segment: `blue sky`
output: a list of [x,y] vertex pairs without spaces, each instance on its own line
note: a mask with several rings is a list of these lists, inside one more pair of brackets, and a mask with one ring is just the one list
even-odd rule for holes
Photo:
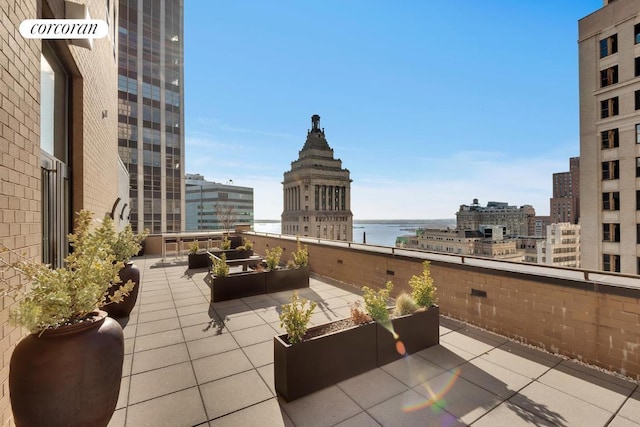
[[532,204],[539,215],[548,215],[553,173],[569,170],[569,157],[579,156],[577,20],[602,7],[602,0],[513,0],[385,1],[381,0],[269,1],[186,1],[185,6],[185,95],[186,173],[200,173],[211,181],[254,187],[255,219],[279,219],[282,209],[282,177],[304,144],[311,115],[319,113],[329,144],[353,178],[351,204],[355,219],[453,218],[460,204],[470,204],[475,197],[484,205],[489,201],[504,201],[514,205]]

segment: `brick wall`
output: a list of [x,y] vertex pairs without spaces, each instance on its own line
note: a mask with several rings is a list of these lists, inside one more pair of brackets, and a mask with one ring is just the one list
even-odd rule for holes
[[[408,281],[411,276],[421,274],[423,258],[431,258],[431,274],[438,289],[437,293],[441,314],[468,322],[504,336],[626,375],[636,380],[640,380],[640,278],[613,274],[605,277],[639,289],[631,289],[595,281],[603,278],[602,273],[485,260],[468,257],[447,256],[417,252],[415,257],[407,256],[413,251],[401,250],[402,255],[376,252],[377,248],[355,245],[351,248],[339,245],[308,243],[310,271],[359,287],[366,285],[381,287],[388,279],[394,282],[394,294],[409,290]],[[253,234],[246,236],[254,242],[254,250],[262,255],[267,247],[280,246],[284,248],[282,261],[286,261],[296,246],[296,240]],[[472,289],[486,292],[486,297],[471,296]]]
[[[0,243],[36,258],[40,257],[40,195],[39,138],[40,42],[36,40],[27,41],[19,34],[18,27],[23,20],[36,16],[36,1],[9,1],[7,7],[0,8],[0,218]],[[0,424],[8,425],[12,417],[9,396],[8,381],[9,361],[14,347],[24,335],[24,331],[8,324],[9,311],[15,302],[10,298],[4,296],[0,301],[0,351],[2,355],[2,366],[0,370]],[[21,281],[20,277],[4,277],[15,283]]]
[[[64,2],[60,0],[1,0],[0,15],[0,243],[36,260],[41,259],[40,104],[40,60],[42,45],[41,40],[25,40],[18,31],[19,24],[26,19],[64,17]],[[73,157],[71,162],[73,185],[73,209],[91,209],[100,217],[110,210],[117,196],[117,72],[111,40],[107,38],[94,41],[94,48],[90,50],[68,45],[64,40],[56,42],[56,53],[71,77],[72,111],[70,124]],[[9,362],[14,347],[27,332],[8,323],[9,313],[14,303],[12,299],[4,296],[0,301],[0,352],[3,356],[0,371],[0,425],[12,425],[8,385]],[[88,5],[92,18],[105,19],[105,0],[88,0]],[[9,273],[4,278],[15,283],[22,279]],[[107,111],[107,117],[103,118],[102,111]]]

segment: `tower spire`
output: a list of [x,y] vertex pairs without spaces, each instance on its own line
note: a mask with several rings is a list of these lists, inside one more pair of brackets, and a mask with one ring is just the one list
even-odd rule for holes
[[320,121],[320,116],[316,114],[315,114],[311,117],[312,123],[312,127],[311,132],[320,132],[320,125],[319,127]]

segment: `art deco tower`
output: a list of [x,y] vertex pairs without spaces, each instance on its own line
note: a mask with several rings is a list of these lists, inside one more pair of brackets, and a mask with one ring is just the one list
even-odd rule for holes
[[342,168],[342,161],[334,158],[334,153],[326,141],[324,129],[320,127],[320,115],[312,115],[312,128],[308,132],[306,141],[299,154],[299,158],[291,163],[291,170],[284,173],[283,192],[284,207],[281,218],[283,234],[306,236],[337,240],[352,241],[353,233],[353,216],[350,206],[350,171]]

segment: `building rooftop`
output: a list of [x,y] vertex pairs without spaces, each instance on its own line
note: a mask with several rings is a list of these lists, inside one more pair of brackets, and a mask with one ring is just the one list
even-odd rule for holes
[[[352,426],[462,425],[485,426],[640,426],[640,390],[637,383],[540,351],[446,317],[441,317],[439,345],[288,403],[276,396],[273,383],[273,336],[282,333],[278,316],[280,305],[289,301],[291,291],[210,304],[210,291],[205,270],[187,270],[186,263],[162,264],[160,258],[148,256],[134,259],[141,270],[141,287],[136,307],[129,318],[122,321],[125,338],[125,358],[120,398],[110,426]],[[300,295],[319,302],[311,324],[320,324],[349,315],[349,302],[361,299],[358,290],[312,274],[309,289],[301,290]]]

